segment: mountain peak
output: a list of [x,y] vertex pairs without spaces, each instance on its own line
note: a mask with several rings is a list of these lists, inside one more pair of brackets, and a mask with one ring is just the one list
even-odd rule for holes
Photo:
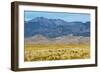
[[[90,22],[82,23],[84,22],[67,22],[62,19],[51,19],[44,17],[37,17],[33,19],[24,23],[26,25],[24,27],[25,31],[24,29],[25,35],[24,33],[25,37],[28,37],[38,35],[35,37],[40,37],[40,38],[44,36],[46,36],[47,38],[50,37],[52,38],[57,37],[64,35],[66,35],[72,34],[78,36],[89,36],[90,34]],[[36,34],[41,34],[39,35]],[[41,36],[42,34],[43,36]],[[71,36],[73,35],[69,35]]]
[[42,17],[37,17],[29,21],[32,22],[36,22],[46,20],[48,20],[48,18]]

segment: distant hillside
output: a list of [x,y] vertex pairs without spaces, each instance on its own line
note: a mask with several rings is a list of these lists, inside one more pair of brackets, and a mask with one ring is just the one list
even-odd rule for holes
[[36,35],[32,37],[25,38],[25,43],[28,44],[77,44],[82,43],[87,44],[85,43],[89,44],[90,42],[90,37],[76,36],[70,35],[64,36],[53,38],[48,38],[42,35]]
[[40,34],[47,37],[52,38],[63,36],[68,36],[66,35],[73,34],[75,36],[82,36],[89,37],[90,35],[90,22],[83,23],[81,22],[67,22],[61,19],[50,19],[42,17],[38,17],[31,20],[27,21],[25,21],[24,28],[24,36],[26,37],[30,37],[35,35]]

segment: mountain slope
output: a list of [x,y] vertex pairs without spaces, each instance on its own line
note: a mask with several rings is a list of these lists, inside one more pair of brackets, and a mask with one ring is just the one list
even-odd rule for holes
[[40,34],[47,37],[52,38],[63,36],[70,35],[68,34],[73,34],[75,36],[90,36],[90,22],[83,23],[81,22],[67,22],[61,19],[50,19],[42,17],[39,17],[35,18],[29,21],[25,21],[24,26],[24,37],[30,37],[35,35]]

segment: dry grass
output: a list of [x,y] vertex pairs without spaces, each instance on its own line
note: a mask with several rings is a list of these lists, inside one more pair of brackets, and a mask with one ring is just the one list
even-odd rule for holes
[[68,44],[70,45],[62,44],[32,44],[34,45],[30,44],[32,45],[28,44],[25,44],[24,48],[25,46],[25,52],[24,56],[25,56],[24,60],[27,61],[38,61],[53,60],[60,60],[75,59],[83,59],[90,58],[90,48],[89,44]]

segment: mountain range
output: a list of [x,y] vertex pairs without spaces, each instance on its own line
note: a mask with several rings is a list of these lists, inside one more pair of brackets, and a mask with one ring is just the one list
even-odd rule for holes
[[68,22],[64,20],[60,19],[50,19],[43,17],[37,17],[33,19],[28,21],[24,21],[24,36],[25,38],[34,36],[38,34],[45,36],[45,37],[54,38],[62,36],[66,36],[72,34],[74,36],[80,36],[89,37],[90,35],[90,22],[89,21],[82,23],[84,22],[75,21],[77,22]]

